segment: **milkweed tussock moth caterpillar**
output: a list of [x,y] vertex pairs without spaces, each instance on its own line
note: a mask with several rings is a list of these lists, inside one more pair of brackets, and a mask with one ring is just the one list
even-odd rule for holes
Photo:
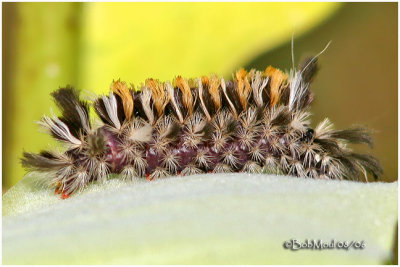
[[[112,82],[110,95],[102,95],[90,103],[79,98],[79,92],[71,87],[61,88],[50,94],[61,111],[61,116],[43,117],[39,124],[46,128],[51,135],[66,146],[65,152],[42,151],[38,154],[23,152],[22,164],[26,169],[47,173],[49,185],[64,198],[93,181],[103,180],[111,173],[121,174],[122,179],[131,179],[135,177],[145,177],[150,180],[173,175],[189,175],[203,173],[239,172],[257,173],[261,172],[285,174],[321,179],[340,179],[360,180],[367,179],[368,172],[377,178],[382,172],[379,162],[372,156],[353,152],[347,145],[354,143],[362,143],[372,146],[372,139],[368,130],[360,127],[343,130],[334,130],[331,122],[327,119],[318,124],[315,129],[310,128],[310,105],[313,99],[310,84],[317,70],[317,57],[306,60],[298,69],[294,68],[287,73],[270,66],[263,71],[239,69],[228,81],[216,76],[204,76],[197,79],[186,79],[178,76],[170,83],[148,78],[138,91],[119,80]],[[94,128],[89,113],[91,104],[102,123]]]

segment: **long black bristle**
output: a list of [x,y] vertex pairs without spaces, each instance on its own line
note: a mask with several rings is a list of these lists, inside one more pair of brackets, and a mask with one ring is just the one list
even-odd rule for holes
[[23,155],[21,159],[21,163],[23,167],[29,170],[44,171],[51,171],[67,165],[66,163],[59,160],[50,152],[47,151],[43,151],[39,154],[30,153],[26,152],[23,152]]
[[69,86],[65,87],[66,88],[61,88],[51,93],[52,96],[56,104],[61,111],[62,115],[59,120],[63,121],[69,128],[71,134],[78,138],[80,137],[80,133],[85,131],[80,115],[77,108],[81,108],[84,116],[90,127],[89,112],[89,107],[88,103],[79,99],[79,91]]
[[350,143],[361,144],[361,143],[369,145],[372,149],[373,145],[373,140],[372,138],[369,130],[365,128],[361,127],[355,127],[357,128],[353,128],[342,130],[336,130],[331,133],[331,136],[334,138],[341,139],[350,142]]

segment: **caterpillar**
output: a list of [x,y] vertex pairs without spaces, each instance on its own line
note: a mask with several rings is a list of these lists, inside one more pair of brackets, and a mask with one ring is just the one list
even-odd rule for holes
[[[74,191],[81,190],[94,181],[105,181],[109,174],[120,174],[120,179],[132,179],[136,177],[144,177],[149,180],[175,175],[183,176],[204,173],[245,172],[250,173],[271,173],[322,179],[368,180],[368,175],[378,178],[383,172],[377,159],[367,154],[355,153],[348,144],[360,143],[372,146],[373,142],[370,131],[363,127],[354,127],[343,130],[336,130],[328,119],[323,120],[313,129],[310,125],[310,106],[314,97],[309,87],[318,69],[317,55],[286,72],[270,66],[263,71],[240,69],[232,75],[232,79],[227,81],[215,75],[205,76],[195,79],[188,79],[178,76],[171,82],[162,82],[149,78],[137,89],[120,80],[112,82],[109,95],[101,95],[90,101],[81,99],[79,91],[70,86],[56,90],[51,95],[61,112],[60,116],[44,116],[38,123],[63,145],[63,151],[43,150],[39,154],[24,152],[20,162],[27,170],[45,173],[47,185],[63,198],[68,198]],[[92,108],[100,120],[96,125],[90,113]]]

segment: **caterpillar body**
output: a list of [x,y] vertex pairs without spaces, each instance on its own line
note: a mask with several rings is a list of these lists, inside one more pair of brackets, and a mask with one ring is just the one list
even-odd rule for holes
[[[47,173],[48,185],[65,198],[75,191],[80,190],[93,181],[104,181],[110,173],[120,174],[121,179],[131,179],[135,177],[145,177],[149,180],[175,175],[189,175],[203,173],[242,172],[257,173],[261,172],[293,175],[321,179],[343,179],[358,180],[367,179],[368,172],[376,178],[383,173],[378,160],[369,155],[356,153],[347,146],[351,143],[363,143],[372,146],[372,139],[369,131],[361,126],[343,130],[334,130],[331,122],[327,119],[318,124],[314,130],[310,126],[310,105],[313,99],[310,85],[317,70],[317,58],[313,57],[288,73],[269,66],[265,71],[239,69],[228,82],[217,76],[206,76],[196,79],[186,79],[178,76],[171,82],[161,82],[148,78],[138,91],[119,80],[112,82],[110,95],[96,97],[92,102],[80,99],[78,90],[68,86],[57,90],[51,94],[61,111],[61,116],[43,117],[39,124],[47,129],[54,138],[65,144],[65,152],[43,151],[38,154],[24,152],[21,162],[26,169]],[[91,105],[102,122],[96,128],[89,114]]]

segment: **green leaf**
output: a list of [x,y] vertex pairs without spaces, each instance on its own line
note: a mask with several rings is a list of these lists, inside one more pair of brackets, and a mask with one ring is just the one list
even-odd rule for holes
[[[124,182],[118,179],[110,179],[104,184],[95,184],[65,200],[61,200],[50,190],[39,186],[38,181],[43,178],[32,172],[3,196],[3,260],[3,264],[381,264],[390,257],[397,216],[397,183],[360,183],[347,181],[319,180],[270,175],[230,174],[211,174],[183,177],[173,177],[149,182],[142,178],[131,182]],[[305,250],[293,251],[283,248],[283,242],[293,238],[303,241],[307,239],[321,239],[329,243],[333,238],[337,241],[364,241],[365,249],[329,249],[318,251]]]

